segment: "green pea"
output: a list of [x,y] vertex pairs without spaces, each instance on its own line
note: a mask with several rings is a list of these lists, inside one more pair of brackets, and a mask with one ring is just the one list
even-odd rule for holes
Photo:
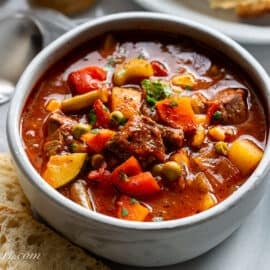
[[170,181],[174,181],[178,179],[181,176],[182,172],[182,168],[177,162],[173,161],[169,161],[165,163],[164,162],[161,173],[163,177]]
[[226,142],[220,141],[218,142],[216,142],[215,145],[215,149],[218,154],[227,155],[228,151],[228,144]]
[[153,166],[152,171],[153,176],[160,176],[162,171],[163,167],[164,164],[157,164]]
[[85,133],[90,132],[91,128],[92,127],[88,124],[79,123],[75,125],[72,130],[72,135],[77,139],[78,139]]
[[124,121],[125,123],[125,118],[122,112],[118,111],[114,111],[110,114],[110,118],[111,120],[114,124],[118,124],[118,125],[123,123]]

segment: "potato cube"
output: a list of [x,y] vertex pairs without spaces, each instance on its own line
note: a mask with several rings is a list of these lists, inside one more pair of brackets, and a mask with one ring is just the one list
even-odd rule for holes
[[228,151],[228,156],[232,163],[236,165],[243,175],[249,175],[256,167],[260,161],[263,155],[263,151],[256,144],[249,140],[245,139],[236,139],[229,148]]

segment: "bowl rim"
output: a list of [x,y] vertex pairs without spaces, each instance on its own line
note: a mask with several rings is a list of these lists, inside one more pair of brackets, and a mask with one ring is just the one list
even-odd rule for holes
[[[212,208],[197,214],[183,218],[159,222],[145,222],[127,221],[105,215],[86,209],[65,197],[45,182],[31,164],[25,151],[21,135],[20,122],[21,112],[24,105],[24,93],[27,89],[26,86],[28,82],[32,80],[31,75],[38,65],[44,60],[46,56],[52,54],[58,49],[64,46],[82,32],[94,27],[104,24],[108,25],[111,21],[124,21],[125,19],[134,20],[147,19],[155,21],[173,22],[179,24],[179,26],[184,25],[199,31],[206,36],[210,36],[220,43],[243,57],[250,63],[252,70],[262,81],[267,96],[270,96],[270,79],[265,71],[255,58],[237,43],[228,37],[214,29],[189,20],[166,14],[151,12],[124,12],[101,17],[87,22],[74,28],[57,39],[38,54],[27,67],[17,84],[15,94],[10,104],[7,121],[7,135],[10,152],[17,166],[31,184],[45,195],[46,199],[52,200],[66,212],[84,219],[91,219],[97,222],[120,228],[136,230],[166,230],[178,228],[184,228],[201,224],[222,214],[226,211],[233,207],[261,183],[270,169],[268,165],[266,156],[270,155],[269,135],[266,141],[265,151],[262,159],[253,173],[242,186],[223,201]],[[267,101],[267,110],[270,110],[269,98]],[[35,78],[36,84],[39,78]],[[28,97],[31,91],[26,96]]]

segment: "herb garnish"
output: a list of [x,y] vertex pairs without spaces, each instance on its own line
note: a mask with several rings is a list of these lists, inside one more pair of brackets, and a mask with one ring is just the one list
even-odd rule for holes
[[112,57],[110,57],[107,62],[104,68],[106,71],[110,71],[116,64],[116,60]]
[[174,100],[173,99],[170,103],[170,106],[173,107],[177,107],[178,106],[178,102]]
[[115,59],[112,57],[111,56],[108,60],[107,64],[106,65],[106,66],[113,67],[116,63]]
[[88,116],[89,120],[89,122],[92,126],[95,122],[96,120],[96,115],[94,111],[95,110],[91,110]]
[[94,129],[92,129],[91,132],[92,134],[96,134],[100,132],[100,129],[96,128]]
[[138,56],[137,58],[140,59],[146,59],[145,55],[144,55],[142,51]]
[[171,87],[167,84],[163,83],[159,80],[160,81],[152,81],[148,79],[146,79],[141,82],[142,86],[146,92],[146,99],[147,103],[151,106],[154,106],[156,102],[165,98],[169,97],[172,93]]
[[122,217],[126,217],[129,213],[127,209],[124,207],[121,208],[121,213]]
[[186,85],[185,88],[187,90],[192,90],[192,86],[190,85]]
[[214,121],[215,119],[216,121],[222,119],[222,115],[221,111],[217,110],[213,115],[212,117]]
[[124,117],[119,121],[119,125],[123,125],[127,122],[127,118]]
[[163,221],[163,217],[159,216],[157,217],[153,217],[152,220],[154,222],[158,222]]
[[120,171],[119,174],[119,180],[125,182],[127,181],[128,177],[126,173],[122,171]]
[[130,198],[130,204],[134,204],[138,203],[138,200],[134,198]]

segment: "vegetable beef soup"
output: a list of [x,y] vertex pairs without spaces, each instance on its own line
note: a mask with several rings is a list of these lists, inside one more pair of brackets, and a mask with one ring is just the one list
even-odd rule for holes
[[202,44],[183,36],[170,36],[163,33],[141,32],[114,32],[97,38],[73,51],[49,69],[33,90],[24,108],[21,118],[21,131],[27,154],[32,164],[48,184],[65,196],[89,210],[126,220],[139,221],[160,221],[180,218],[196,214],[214,206],[225,199],[242,185],[252,173],[262,158],[267,134],[266,121],[263,108],[255,95],[256,89],[244,73],[228,59]]

